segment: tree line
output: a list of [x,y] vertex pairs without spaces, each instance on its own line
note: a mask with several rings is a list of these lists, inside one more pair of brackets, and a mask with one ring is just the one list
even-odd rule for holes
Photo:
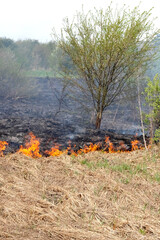
[[26,77],[34,70],[40,69],[45,70],[51,69],[52,65],[53,65],[52,60],[52,53],[55,47],[55,42],[41,43],[36,40],[25,40],[13,41],[12,39],[4,38],[0,38],[0,82],[1,80],[0,96],[11,97],[16,97],[26,95],[28,90],[29,86],[33,86],[33,82],[31,83],[30,79]]

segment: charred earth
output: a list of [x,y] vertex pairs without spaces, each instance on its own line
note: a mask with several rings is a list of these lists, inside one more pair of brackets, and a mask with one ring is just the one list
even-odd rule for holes
[[0,140],[9,142],[5,152],[8,153],[17,151],[21,145],[24,145],[27,135],[31,132],[33,132],[35,136],[39,138],[40,144],[40,151],[43,153],[54,145],[59,144],[60,148],[63,149],[67,148],[70,143],[77,150],[91,143],[96,144],[100,143],[103,148],[105,137],[109,136],[114,146],[119,146],[123,142],[129,151],[131,148],[131,143],[135,138],[136,133],[138,133],[137,139],[142,143],[142,137],[139,131],[139,123],[136,111],[133,111],[132,106],[128,107],[125,112],[123,107],[115,105],[108,109],[104,114],[101,130],[95,130],[91,124],[91,116],[89,112],[88,113],[80,111],[78,103],[72,101],[72,100],[67,92],[62,91],[62,86],[59,79],[38,78],[32,80],[36,82],[35,94],[29,95],[24,97],[8,98],[0,97]]

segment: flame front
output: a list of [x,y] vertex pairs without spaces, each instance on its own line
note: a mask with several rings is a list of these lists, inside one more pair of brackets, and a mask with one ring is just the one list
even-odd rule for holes
[[108,135],[105,140],[106,146],[107,149],[108,147],[108,152],[111,153],[115,153],[116,152],[114,148],[113,143],[110,141]]
[[[82,148],[78,150],[78,146],[77,148],[75,144],[73,148],[72,149],[71,142],[69,142],[69,144],[66,150],[60,150],[58,144],[53,147],[49,150],[46,150],[45,153],[50,156],[59,156],[64,153],[71,155],[77,156],[78,155],[84,153],[92,152],[102,150],[106,152],[112,153],[129,152],[129,151],[125,143],[122,141],[119,142],[119,146],[114,146],[112,142],[110,140],[108,136],[105,139],[105,146],[101,143],[96,144],[90,143],[90,146],[86,145]],[[39,147],[40,143],[38,139],[36,138],[32,132],[28,134],[30,139],[27,143],[26,141],[24,148],[21,144],[19,151],[18,152],[34,158],[38,158],[43,156],[39,153]],[[142,145],[138,140],[135,140],[131,141],[131,147],[132,145],[131,151],[136,151],[134,150],[142,149]],[[8,144],[6,141],[0,141],[0,156],[3,156],[3,152]]]
[[84,149],[81,150],[85,153],[92,152],[93,152],[98,150],[99,146],[100,145],[96,144],[91,143],[89,146],[85,145],[84,148]]
[[39,147],[40,143],[38,139],[36,138],[32,132],[30,134],[29,132],[30,140],[30,141],[25,143],[25,147],[24,148],[21,144],[19,151],[18,152],[34,158],[42,157],[42,156],[39,152]]
[[7,147],[5,146],[9,144],[5,141],[0,141],[0,156],[3,156],[3,152],[6,148]]
[[49,152],[48,150],[46,151],[44,152],[50,156],[60,156],[63,152],[59,150],[59,146],[57,144],[54,148],[53,146]]
[[132,151],[137,150],[139,149],[138,144],[141,143],[137,140],[133,140],[135,141],[131,141],[132,149],[131,148]]

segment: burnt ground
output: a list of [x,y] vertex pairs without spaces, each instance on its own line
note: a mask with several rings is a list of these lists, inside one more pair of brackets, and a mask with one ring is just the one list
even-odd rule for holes
[[[60,148],[66,148],[71,140],[73,146],[77,145],[76,150],[83,147],[85,144],[96,143],[100,142],[104,145],[105,136],[109,136],[114,145],[119,145],[120,140],[123,140],[127,148],[131,148],[130,144],[131,140],[135,139],[135,135],[139,130],[139,121],[133,103],[129,108],[127,104],[125,106],[119,106],[115,105],[110,107],[104,114],[101,130],[95,130],[91,120],[91,113],[82,112],[79,106],[76,102],[73,102],[67,93],[62,93],[62,87],[58,79],[54,79],[50,80],[46,79],[33,79],[33,81],[37,81],[37,87],[35,90],[34,94],[23,97],[12,98],[0,98],[0,140],[6,141],[10,144],[5,152],[14,152],[19,149],[20,145],[24,144],[28,133],[32,132],[40,139],[42,152],[51,148],[56,143],[60,144]],[[138,139],[142,142],[142,138],[139,133]]]

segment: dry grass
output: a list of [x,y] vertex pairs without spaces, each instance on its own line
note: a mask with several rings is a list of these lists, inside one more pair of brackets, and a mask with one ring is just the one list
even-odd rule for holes
[[56,158],[56,157],[33,159],[20,154],[14,154],[0,158],[0,239],[29,240],[37,239],[42,240],[54,239],[55,240],[87,240],[91,239],[96,240],[152,240],[156,240],[160,239],[160,150],[156,147],[148,152],[142,150],[129,153],[113,154],[109,154],[97,152],[90,153],[76,157],[64,155]]

